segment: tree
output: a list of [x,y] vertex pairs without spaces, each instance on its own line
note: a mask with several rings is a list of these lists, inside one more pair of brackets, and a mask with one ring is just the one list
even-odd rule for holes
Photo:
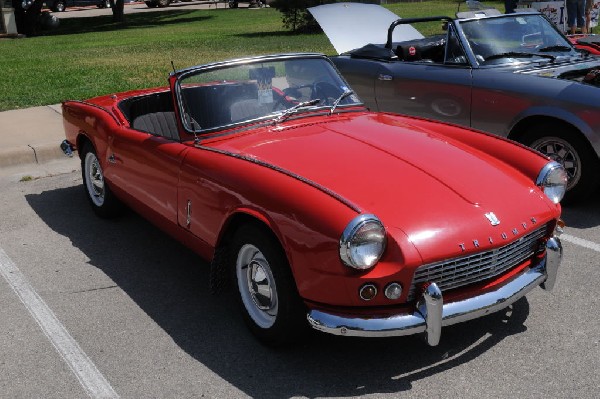
[[317,32],[321,29],[312,16],[307,10],[307,8],[323,4],[337,2],[333,0],[276,0],[272,3],[271,7],[275,8],[283,14],[282,18],[283,26],[295,32]]

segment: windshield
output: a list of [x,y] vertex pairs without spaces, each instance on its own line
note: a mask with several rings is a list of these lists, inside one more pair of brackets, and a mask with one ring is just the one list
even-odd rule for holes
[[513,62],[515,58],[535,58],[540,57],[554,59],[557,53],[567,53],[573,51],[571,44],[542,16],[537,14],[530,15],[507,15],[500,17],[461,21],[460,25],[469,44],[479,63],[504,63]]
[[289,109],[294,113],[326,107],[330,109],[334,106],[339,107],[362,104],[356,95],[347,95],[335,103],[349,88],[328,60],[321,57],[304,57],[300,58],[260,59],[236,64],[196,70],[183,73],[178,85],[178,95],[183,122],[186,129],[193,132],[199,132],[261,119],[284,120],[280,116],[290,114]]

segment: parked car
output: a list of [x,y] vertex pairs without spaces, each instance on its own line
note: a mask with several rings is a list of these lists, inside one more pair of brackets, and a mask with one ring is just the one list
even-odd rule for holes
[[[170,4],[180,0],[146,0],[145,3],[149,8],[161,7],[160,8],[169,6]],[[256,8],[261,8],[271,4],[273,0],[250,0],[245,3],[249,3],[249,7]],[[236,0],[221,0],[227,3],[228,8],[238,8],[240,2]],[[181,0],[184,1],[192,1],[190,0]]]
[[[249,3],[249,7],[254,8],[260,8],[264,7],[269,6],[273,3],[274,0],[250,0],[246,2]],[[231,8],[238,8],[239,6],[240,1],[236,0],[228,0],[228,7]]]
[[576,48],[588,51],[592,54],[596,55],[600,55],[600,35],[594,34],[575,34],[573,35],[569,35],[567,36],[569,40]]
[[251,331],[264,342],[279,343],[299,337],[310,326],[321,331],[339,335],[388,336],[426,332],[430,346],[439,343],[442,327],[504,309],[538,285],[551,290],[563,255],[559,237],[561,204],[567,181],[564,167],[531,149],[492,135],[434,121],[385,113],[369,112],[326,57],[319,54],[285,54],[221,62],[174,71],[169,77],[169,87],[132,91],[62,104],[66,140],[61,144],[66,153],[77,150],[81,159],[84,192],[96,214],[103,217],[114,216],[123,202],[211,262],[211,283],[214,291],[232,281],[242,314]]
[[99,8],[110,8],[110,0],[48,0],[45,5],[54,12],[64,12],[67,7],[84,6],[96,5]]
[[585,51],[579,51],[540,13],[520,13],[504,15],[495,10],[459,12],[458,18],[442,17],[401,19],[383,7],[365,4],[341,3],[315,7],[310,9],[340,55],[332,58],[333,62],[369,107],[374,110],[395,112],[440,120],[482,130],[512,139],[538,150],[563,164],[569,175],[568,198],[575,200],[590,196],[600,182],[600,59]]

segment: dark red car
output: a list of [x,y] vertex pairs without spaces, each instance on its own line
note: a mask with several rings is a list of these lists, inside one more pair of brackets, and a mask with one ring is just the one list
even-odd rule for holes
[[549,290],[553,286],[561,259],[559,202],[565,191],[567,179],[563,166],[530,149],[496,136],[429,120],[368,111],[327,57],[319,54],[285,54],[227,61],[171,72],[169,87],[129,92],[63,103],[66,152],[77,150],[81,159],[84,190],[94,211],[102,217],[114,216],[123,202],[211,262],[213,290],[232,280],[246,324],[263,341],[277,343],[297,338],[310,326],[335,335],[390,336],[426,332],[428,344],[437,345],[443,326],[469,320],[506,307],[539,285]]

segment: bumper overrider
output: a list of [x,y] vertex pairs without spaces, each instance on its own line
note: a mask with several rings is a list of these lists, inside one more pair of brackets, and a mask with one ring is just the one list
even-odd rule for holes
[[559,237],[551,237],[546,244],[547,250],[544,259],[535,267],[528,270],[496,290],[462,300],[444,304],[442,292],[435,283],[430,283],[425,289],[421,297],[417,302],[416,309],[413,314],[404,314],[383,318],[364,318],[339,315],[312,309],[306,316],[312,327],[318,330],[336,335],[371,337],[381,337],[400,336],[424,333],[427,343],[432,346],[437,345],[440,340],[442,327],[481,317],[502,310],[518,300],[539,285],[546,290],[552,290],[562,258],[562,246]]

